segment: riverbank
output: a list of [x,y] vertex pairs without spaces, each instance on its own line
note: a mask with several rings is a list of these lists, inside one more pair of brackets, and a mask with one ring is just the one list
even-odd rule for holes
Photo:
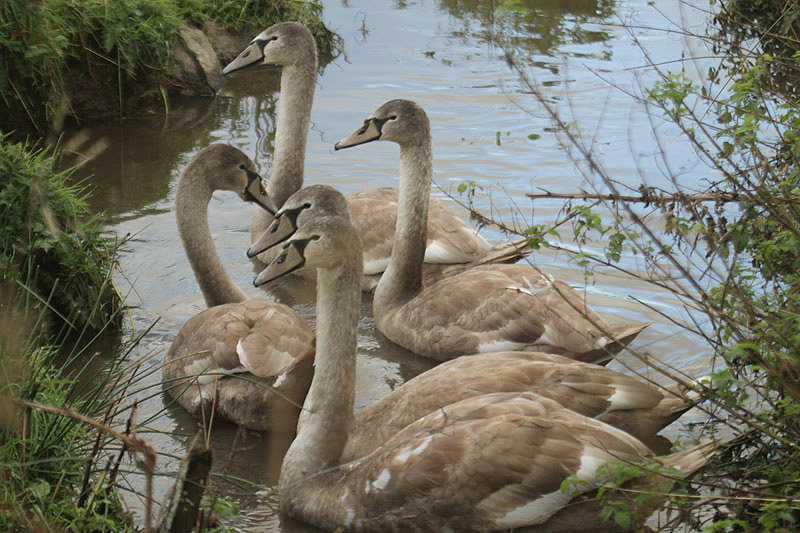
[[129,2],[102,3],[82,1],[68,3],[9,0],[7,7],[0,11],[0,66],[0,130],[55,139],[66,123],[137,114],[168,112],[171,95],[214,95],[222,84],[221,65],[233,58],[256,33],[278,21],[299,19],[313,31],[322,56],[336,53],[337,37],[320,21],[321,7],[318,3],[292,0],[267,1],[205,2],[190,0],[136,0]]

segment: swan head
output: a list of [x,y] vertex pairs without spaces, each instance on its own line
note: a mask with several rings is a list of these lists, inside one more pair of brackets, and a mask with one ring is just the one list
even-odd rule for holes
[[350,220],[350,210],[348,202],[340,192],[329,186],[320,184],[316,184],[301,189],[288,198],[281,209],[275,213],[275,218],[272,223],[247,251],[247,255],[251,258],[284,241],[296,232],[298,227],[306,225],[312,219],[329,216],[339,216]]
[[281,252],[254,280],[255,287],[261,285],[304,266],[328,270],[338,269],[348,262],[361,263],[361,240],[349,217],[335,216],[321,216],[307,219],[283,245]]
[[430,136],[430,123],[426,113],[417,103],[408,100],[396,99],[385,103],[376,110],[365,120],[363,125],[352,134],[336,143],[334,149],[338,150],[378,140],[383,140],[396,142],[402,146],[415,143]]
[[240,150],[227,144],[217,143],[208,146],[193,156],[182,173],[186,176],[197,176],[206,182],[211,190],[225,190],[236,192],[244,201],[254,201],[265,207],[270,206],[275,210],[273,203],[266,193],[261,194],[257,192],[261,179],[252,160]]
[[316,56],[316,45],[313,35],[304,25],[298,22],[282,22],[268,28],[255,37],[247,47],[221,71],[226,75],[245,68],[257,65],[274,65],[284,67],[290,66],[302,61],[308,62],[308,55]]

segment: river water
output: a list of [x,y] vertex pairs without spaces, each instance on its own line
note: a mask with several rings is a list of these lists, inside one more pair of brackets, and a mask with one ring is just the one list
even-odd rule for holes
[[[366,187],[397,185],[398,150],[393,143],[376,143],[334,154],[333,143],[353,131],[383,101],[399,97],[415,100],[429,113],[435,142],[435,195],[452,194],[465,179],[479,185],[472,202],[478,209],[517,227],[552,223],[558,216],[562,201],[530,201],[524,194],[543,190],[568,193],[594,189],[574,167],[545,111],[506,62],[507,46],[550,104],[578,127],[582,141],[595,150],[606,170],[624,187],[667,186],[672,174],[689,188],[710,176],[673,128],[648,112],[625,92],[639,93],[656,79],[643,56],[642,47],[666,69],[681,70],[680,57],[704,56],[704,47],[674,31],[676,21],[701,33],[705,30],[705,14],[672,0],[653,6],[648,1],[564,1],[330,0],[323,2],[326,23],[343,38],[344,53],[324,67],[317,86],[307,150],[306,183],[328,183],[347,193]],[[85,169],[92,173],[93,207],[108,212],[108,231],[127,238],[115,281],[131,307],[127,335],[145,333],[141,343],[127,356],[132,361],[151,356],[141,366],[141,379],[129,392],[138,402],[139,433],[159,451],[154,499],[160,503],[198,425],[178,407],[165,409],[166,397],[160,389],[160,362],[181,325],[204,305],[178,236],[173,209],[177,177],[192,155],[211,142],[231,142],[265,169],[274,134],[278,72],[266,69],[233,75],[216,98],[173,101],[170,114],[90,126],[67,137],[66,146],[84,155],[97,154]],[[655,311],[681,320],[686,311],[670,294],[624,276],[598,269],[586,284],[584,271],[567,253],[544,250],[534,255],[535,264],[584,289],[591,305],[612,320],[656,321],[634,344],[663,363],[695,376],[707,371],[709,350],[705,344]],[[218,424],[208,442],[215,451],[215,485],[221,496],[239,505],[246,531],[300,530],[304,527],[280,521],[257,488],[267,490],[276,480],[280,457],[264,460],[269,438]],[[228,194],[216,194],[208,209],[217,249],[233,278],[249,295],[277,298],[313,318],[313,290],[303,283],[281,282],[257,290],[250,284],[258,267],[245,258],[251,208]],[[369,299],[365,297],[359,339],[357,408],[373,401],[432,364],[389,343],[374,331]],[[635,358],[623,355],[611,368],[648,373]],[[698,60],[684,64],[688,76],[699,80],[706,66]],[[125,496],[140,521],[143,516],[141,498],[133,494]],[[144,490],[142,477],[131,473],[125,480],[136,493]],[[626,270],[641,271],[640,259],[630,256],[621,261]],[[490,241],[502,241],[504,235],[488,227],[483,232]],[[238,485],[222,480],[222,476],[240,478]],[[560,228],[568,244],[570,229]],[[700,416],[689,412],[682,423]],[[676,435],[680,423],[667,432]]]

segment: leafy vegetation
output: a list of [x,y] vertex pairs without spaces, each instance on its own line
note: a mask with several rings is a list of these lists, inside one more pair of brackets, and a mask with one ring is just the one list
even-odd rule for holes
[[[682,486],[681,492],[693,487],[700,493],[690,499],[673,490],[670,494],[680,512],[662,525],[668,531],[681,524],[703,531],[796,531],[800,524],[800,297],[800,112],[796,92],[800,78],[798,3],[777,1],[741,2],[734,0],[724,3],[716,19],[722,31],[706,37],[722,57],[705,86],[693,80],[683,72],[669,72],[651,63],[661,80],[643,92],[642,104],[658,110],[676,125],[714,176],[721,177],[701,191],[686,191],[673,175],[674,191],[642,187],[637,195],[621,195],[612,176],[605,173],[596,153],[559,115],[519,66],[518,73],[558,127],[565,147],[575,158],[578,168],[594,182],[603,182],[609,192],[562,196],[570,199],[563,220],[527,230],[532,246],[557,246],[555,228],[570,223],[579,262],[615,268],[622,253],[633,253],[645,259],[646,270],[640,278],[670,292],[691,311],[683,327],[706,340],[713,356],[710,386],[698,388],[708,398],[703,407],[711,419],[703,436],[725,436],[717,464],[706,470],[700,483]],[[603,515],[621,525],[631,522],[626,501],[610,499]],[[607,243],[604,254],[595,254],[585,244]],[[639,471],[622,469],[622,481],[637,477]],[[674,371],[656,366],[659,371],[681,381]],[[576,206],[579,195],[593,203]],[[677,324],[673,315],[664,319]]]

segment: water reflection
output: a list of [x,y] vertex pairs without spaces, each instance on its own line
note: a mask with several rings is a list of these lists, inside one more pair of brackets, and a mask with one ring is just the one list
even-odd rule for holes
[[[232,138],[245,131],[255,130],[260,139],[257,152],[249,154],[262,164],[261,173],[267,171],[274,138],[274,119],[280,75],[272,68],[272,72],[259,71],[231,80],[224,94],[216,98],[196,97],[178,97],[171,100],[167,115],[133,118],[107,123],[94,123],[64,134],[61,168],[82,165],[74,176],[77,181],[89,177],[92,190],[90,205],[93,211],[106,211],[110,223],[168,211],[172,208],[158,202],[169,197],[175,174],[195,151],[214,142],[225,141],[247,150],[246,143],[235,143]],[[219,131],[228,131],[229,135],[219,136]]]
[[[581,23],[589,21],[595,22],[609,19],[614,13],[616,1],[564,0],[545,2],[534,0],[440,0],[439,6],[452,16],[459,18],[464,27],[451,32],[453,36],[465,40],[479,39],[483,42],[497,43],[523,57],[527,54],[558,55],[551,52],[570,44],[600,44],[612,38],[611,33],[597,29],[596,23],[587,27]],[[603,53],[603,47],[591,49],[591,54],[598,55]],[[558,52],[570,55],[569,49]]]

